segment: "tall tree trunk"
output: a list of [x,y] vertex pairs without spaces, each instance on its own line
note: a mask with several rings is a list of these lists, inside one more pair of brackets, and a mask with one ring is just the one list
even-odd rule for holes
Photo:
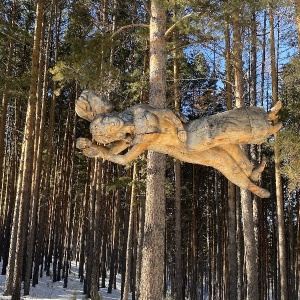
[[[43,97],[42,93],[44,89],[44,94],[48,87],[47,78],[48,80],[48,63],[44,66],[45,60],[44,56],[45,52],[44,51],[45,17],[44,15],[44,19],[41,37],[41,47],[40,56],[39,75],[38,82],[40,82],[38,89],[38,99],[42,99],[37,104],[36,114],[35,135],[35,155],[34,159],[35,165],[33,169],[35,170],[33,178],[32,189],[32,199],[31,203],[32,205],[30,215],[30,221],[27,241],[26,266],[24,282],[24,295],[29,295],[30,283],[32,272],[32,266],[34,247],[34,243],[36,236],[37,230],[36,230],[38,207],[38,201],[40,189],[41,176],[42,162],[42,154],[44,143],[44,131],[46,108],[46,97]],[[50,42],[50,38],[48,36],[47,47],[49,47]],[[43,82],[43,90],[42,87],[42,80]],[[44,67],[44,74],[42,69]]]
[[99,292],[98,293],[99,285],[99,271],[100,265],[101,233],[101,215],[103,207],[101,207],[102,197],[102,171],[103,163],[102,159],[97,159],[93,162],[94,166],[92,170],[93,174],[91,189],[91,198],[90,202],[94,202],[90,206],[89,216],[90,222],[90,227],[88,237],[90,241],[89,249],[87,249],[86,279],[87,283],[87,294],[92,300],[100,299]]
[[[175,188],[175,202],[174,206],[175,210],[175,228],[174,232],[175,236],[175,272],[174,295],[175,299],[182,299],[182,258],[181,244],[182,240],[181,229],[181,163],[179,160],[175,160],[174,164]],[[180,113],[180,95],[179,76],[179,72],[178,51],[174,49],[174,63],[173,67],[174,81],[174,89],[175,109],[176,113]],[[175,36],[175,42],[176,44],[178,35],[176,31]]]
[[140,284],[142,269],[142,250],[144,239],[144,235],[145,215],[145,201],[144,199],[140,202],[139,217],[139,224],[138,228],[139,228],[138,236],[137,259],[136,278],[136,298],[140,300]]
[[138,168],[136,163],[134,163],[133,168],[132,182],[131,199],[130,205],[129,220],[129,224],[127,241],[126,260],[126,270],[124,288],[124,292],[122,298],[122,299],[127,300],[130,291],[131,281],[132,254],[134,230],[134,220],[136,212],[136,202],[137,182],[137,178]]
[[84,260],[86,248],[85,245],[87,239],[88,219],[89,196],[90,192],[90,187],[89,180],[91,172],[91,165],[90,161],[87,162],[86,179],[85,190],[83,200],[83,204],[82,219],[80,239],[80,247],[79,268],[79,274],[80,282],[84,282]]
[[197,223],[197,219],[199,192],[199,165],[194,164],[193,167],[193,176],[192,180],[193,186],[192,210],[191,223],[192,223],[191,230],[191,261],[190,259],[191,267],[191,286],[190,291],[192,300],[197,298],[198,282],[198,246]]
[[68,214],[66,222],[66,235],[65,244],[64,267],[64,271],[63,275],[64,281],[63,287],[67,289],[69,269],[71,264],[71,246],[72,234],[74,223],[73,223],[75,207],[75,202],[76,198],[75,193],[75,181],[74,162],[75,154],[76,126],[76,122],[77,118],[74,111],[74,107],[75,99],[77,99],[77,86],[75,83],[70,89],[70,101],[69,108],[73,112],[71,117],[72,117],[70,132],[69,142],[71,147],[70,151],[71,153],[69,160],[70,168],[70,176],[67,181],[67,189],[68,197],[66,202],[68,203]]
[[[284,204],[283,197],[282,180],[280,172],[279,148],[276,144],[277,138],[277,133],[273,135],[275,139],[274,148],[275,174],[276,191],[277,207],[278,238],[279,269],[280,275],[280,299],[284,300],[288,299],[287,288],[288,285],[287,276],[286,245],[285,239],[284,218]],[[272,3],[270,3],[269,15],[270,29],[270,43],[271,65],[272,90],[273,106],[278,102],[278,83],[277,68],[275,48],[274,25],[274,8]],[[275,124],[276,122],[279,120],[275,120]]]
[[[258,299],[259,295],[258,290],[258,284],[255,241],[253,215],[253,206],[250,191],[241,189],[241,203],[243,223],[244,240],[246,269],[247,281],[247,299],[251,300],[254,299]],[[233,20],[233,53],[234,61],[235,83],[235,91],[236,107],[244,107],[243,94],[244,90],[243,79],[243,75],[242,44],[240,14],[240,9],[237,9],[234,14]]]
[[[2,104],[0,118],[0,192],[1,190],[2,184],[4,180],[3,175],[4,177],[3,166],[3,161],[6,144],[5,134],[5,130],[7,117],[7,113],[9,93],[9,85],[11,84],[12,64],[13,56],[13,52],[15,40],[13,36],[13,32],[14,28],[16,15],[18,4],[18,0],[12,0],[12,11],[10,21],[10,35],[8,51],[6,67],[5,80],[3,89]],[[1,193],[0,195],[0,202],[1,200]]]
[[[121,275],[122,279],[121,284],[121,295],[123,295],[124,291],[125,279],[126,275],[126,260],[127,246],[127,242],[129,226],[129,220],[131,197],[131,191],[132,191],[130,186],[126,186],[125,197],[124,217],[123,240],[123,244],[121,258],[122,256],[122,264]],[[132,177],[131,170],[127,170],[126,175],[126,176],[131,178]]]
[[[45,226],[44,221],[44,217],[45,205],[42,201],[42,197],[40,197],[40,189],[42,181],[43,181],[41,176],[42,170],[42,161],[45,139],[45,132],[46,114],[48,94],[49,82],[48,84],[49,76],[50,48],[51,40],[52,26],[53,6],[52,2],[49,22],[47,40],[45,52],[45,59],[43,89],[43,94],[42,96],[43,104],[41,120],[40,135],[37,162],[38,169],[36,171],[35,183],[33,191],[33,198],[37,201],[39,205],[38,220],[39,221],[36,232],[37,232],[37,240],[36,245],[35,258],[34,269],[32,277],[32,285],[35,286],[38,282],[38,273],[39,267],[42,263],[42,253],[43,245],[42,241],[44,237],[44,230]],[[24,291],[25,289],[25,282],[24,284]]]
[[[112,293],[113,284],[115,280],[114,280],[116,275],[115,272],[117,264],[118,253],[119,243],[119,237],[120,219],[121,199],[121,192],[120,187],[118,187],[116,193],[116,199],[115,212],[113,228],[113,247],[111,256],[110,267],[110,276],[109,280],[108,293]],[[121,171],[120,166],[117,167],[118,176],[120,179],[121,175]]]
[[[236,230],[237,226],[236,221],[236,195],[235,186],[232,182],[228,181],[228,213],[227,211],[228,219],[228,253],[227,257],[229,272],[228,270],[227,282],[228,286],[227,291],[227,299],[237,299],[237,280],[238,276],[237,263],[237,255]],[[233,105],[232,104],[232,70],[231,59],[230,34],[229,25],[226,20],[225,26],[226,58],[226,102],[228,110],[232,109]]]
[[261,86],[260,95],[260,100],[259,105],[262,106],[263,106],[264,98],[264,93],[265,87],[264,89],[265,83],[265,73],[266,55],[266,39],[267,33],[266,35],[267,27],[267,12],[265,9],[263,17],[263,27],[262,32],[263,36],[262,41],[262,50],[261,69],[261,81],[260,88]]
[[[39,64],[39,58],[42,26],[44,6],[44,0],[38,0],[36,6],[36,22],[34,38],[34,43],[32,55],[31,80],[25,125],[22,154],[21,159],[21,168],[19,169],[17,189],[18,191],[16,203],[19,208],[19,215],[15,214],[14,217],[14,222],[18,223],[17,230],[16,241],[11,242],[10,253],[15,252],[15,259],[12,264],[11,258],[8,267],[9,273],[13,271],[12,291],[9,291],[9,285],[8,281],[12,277],[8,276],[7,277],[5,292],[7,294],[13,293],[12,294],[13,299],[20,299],[21,279],[23,260],[23,253],[26,229],[27,228],[26,223],[28,219],[29,208],[30,206],[31,188],[34,152],[34,133],[35,109],[37,101],[37,88]],[[14,243],[16,247],[12,247]],[[14,234],[11,235],[14,239]]]
[[[56,97],[56,93],[53,92],[51,96],[50,114],[48,122],[49,126],[47,134],[46,156],[44,164],[44,183],[40,198],[40,202],[43,205],[40,205],[39,218],[40,218],[39,225],[40,225],[38,238],[37,245],[37,251],[39,258],[35,263],[34,267],[33,282],[34,287],[38,282],[38,278],[39,268],[40,266],[40,272],[42,275],[43,265],[43,259],[42,254],[44,251],[45,257],[45,265],[48,264],[49,265],[48,259],[49,257],[47,251],[47,244],[51,244],[47,236],[49,233],[49,225],[47,229],[47,225],[50,221],[49,222],[51,208],[50,191],[53,155],[54,151],[54,129],[55,119]],[[58,20],[56,20],[55,40],[55,44],[53,47],[55,48],[54,55],[54,61],[57,62],[59,47],[59,39],[61,19],[61,11],[58,15]],[[57,83],[53,81],[52,90],[55,91]],[[45,246],[44,240],[48,241]],[[49,269],[46,271],[49,272]],[[55,9],[56,7],[52,8]]]
[[[249,90],[249,94],[250,106],[257,106],[257,22],[256,11],[254,10],[252,11],[251,26],[251,38],[250,61],[250,67]],[[263,233],[262,226],[261,228],[262,218],[261,219],[262,212],[261,201],[258,197],[254,195],[253,198],[253,211],[254,225],[255,235],[257,262],[258,269],[258,274],[259,278],[262,278],[258,281],[259,295],[259,299],[263,298],[262,297],[262,287],[264,284],[265,276],[260,276],[265,273],[261,273],[262,259],[262,244],[261,237]],[[250,145],[250,155],[253,165],[257,165],[262,162],[261,153],[261,145]]]
[[[165,232],[165,193],[164,189],[165,175],[165,155],[150,151],[148,152],[147,173],[146,208],[145,225],[145,237],[143,247],[142,276],[141,275],[140,300],[162,299],[164,288],[164,246],[165,240],[164,236]],[[165,39],[166,15],[164,5],[161,1],[155,0],[151,0],[150,33],[150,79],[149,104],[155,107],[164,107],[166,103],[165,71],[166,67],[166,56]]]

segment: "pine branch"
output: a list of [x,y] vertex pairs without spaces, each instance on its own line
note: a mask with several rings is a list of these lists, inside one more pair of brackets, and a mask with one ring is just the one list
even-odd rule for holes
[[196,16],[201,14],[201,12],[196,12],[198,13],[191,13],[186,15],[182,17],[178,20],[170,27],[166,30],[165,35],[165,37],[168,37],[169,35],[174,29],[177,25],[186,19],[190,17]]
[[120,28],[115,32],[111,35],[111,39],[112,39],[118,34],[122,31],[128,28],[135,27],[144,27],[149,28],[149,24],[128,24],[130,25],[126,25]]

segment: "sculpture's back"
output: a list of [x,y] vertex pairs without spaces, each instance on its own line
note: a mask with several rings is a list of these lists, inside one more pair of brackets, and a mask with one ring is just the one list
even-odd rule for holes
[[260,144],[266,141],[266,140],[272,133],[277,132],[281,125],[278,128],[271,125],[268,115],[263,108],[255,107],[248,107],[246,108],[240,108],[214,115],[192,121],[186,126],[187,134],[187,149],[195,151],[203,151],[203,150],[224,145],[237,144]]

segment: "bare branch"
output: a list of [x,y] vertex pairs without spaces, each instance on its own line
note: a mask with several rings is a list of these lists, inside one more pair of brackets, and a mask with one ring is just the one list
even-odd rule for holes
[[118,34],[122,31],[128,28],[135,27],[144,27],[149,28],[149,24],[128,24],[130,25],[126,25],[120,28],[115,32],[111,35],[111,39],[112,39]]
[[201,14],[201,12],[196,12],[198,13],[191,13],[184,16],[175,22],[172,26],[167,29],[165,33],[165,37],[168,37],[169,35],[174,29],[177,25],[186,19],[190,17],[196,16]]

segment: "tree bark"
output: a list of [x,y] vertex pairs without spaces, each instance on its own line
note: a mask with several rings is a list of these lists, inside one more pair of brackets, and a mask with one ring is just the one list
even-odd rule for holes
[[[165,155],[150,151],[148,152],[147,173],[146,208],[145,225],[145,234],[143,248],[142,274],[141,278],[140,297],[141,300],[154,300],[163,298],[164,288],[164,250],[165,236],[165,193],[164,189],[165,175]],[[166,63],[165,33],[166,23],[166,16],[165,9],[160,1],[156,0],[151,0],[150,31],[150,77],[149,104],[155,107],[161,108],[165,106],[166,100],[165,73]]]
[[145,199],[142,199],[140,204],[139,215],[139,225],[138,240],[137,253],[136,282],[136,298],[140,300],[140,284],[142,269],[142,249],[144,240],[144,236],[145,216]]
[[[175,188],[175,202],[174,206],[175,212],[175,228],[174,232],[175,236],[175,270],[174,297],[179,300],[183,298],[182,293],[182,257],[181,244],[182,240],[181,229],[181,163],[179,160],[175,160],[174,164]],[[178,51],[174,49],[173,57],[174,61],[173,65],[174,83],[174,88],[175,110],[178,113],[180,113],[180,93],[179,76],[179,72]],[[175,43],[177,43],[178,34],[175,31]]]
[[136,212],[136,195],[137,187],[136,185],[138,168],[136,163],[134,163],[133,170],[132,183],[131,198],[130,203],[129,222],[128,235],[127,240],[126,261],[126,270],[124,288],[124,292],[122,298],[122,299],[127,300],[129,295],[131,283],[131,278],[132,256],[133,241],[134,231],[134,219]]
[[[228,249],[227,254],[228,270],[229,268],[227,280],[228,287],[226,290],[228,299],[237,299],[237,280],[238,276],[237,263],[237,240],[236,233],[237,229],[236,218],[236,192],[235,185],[230,181],[228,181],[228,210],[227,214],[228,222]],[[229,24],[226,20],[225,25],[225,38],[226,46],[225,50],[226,64],[226,102],[228,110],[233,109],[232,100],[232,71],[231,58],[230,35]]]
[[[42,27],[44,4],[44,0],[38,0],[36,6],[36,22],[34,38],[34,43],[32,55],[31,79],[24,133],[22,154],[21,159],[21,167],[19,171],[17,189],[18,191],[16,203],[19,208],[19,214],[14,214],[14,222],[18,224],[17,228],[16,241],[11,242],[10,253],[10,258],[13,251],[15,254],[15,259],[13,264],[11,258],[8,267],[9,273],[13,271],[12,289],[10,292],[8,282],[11,277],[7,276],[5,292],[7,294],[13,293],[12,294],[13,299],[20,299],[21,279],[23,260],[23,253],[27,223],[30,204],[33,163],[34,153],[34,133],[35,109],[37,100],[37,87],[39,63],[40,43]],[[14,238],[14,234],[12,234],[12,238]],[[15,242],[15,247],[12,246]]]
[[[282,184],[282,180],[280,170],[279,148],[276,144],[277,138],[277,133],[273,135],[275,140],[274,147],[275,175],[277,208],[278,239],[279,270],[280,274],[280,299],[284,300],[288,299],[288,293],[287,288],[288,284],[287,277],[287,269],[286,246],[285,238],[284,219],[284,205]],[[273,5],[274,4],[270,3],[269,15],[270,29],[270,43],[271,65],[272,90],[273,106],[278,102],[278,83],[276,56],[275,50],[274,23],[274,10]],[[275,123],[279,121],[276,119]]]
[[[115,272],[117,265],[118,254],[119,242],[119,237],[120,219],[121,199],[121,192],[120,187],[117,187],[117,191],[115,192],[116,196],[115,212],[113,228],[113,241],[111,257],[110,266],[110,276],[109,280],[108,293],[112,293],[113,284],[115,280],[116,275]],[[118,177],[121,177],[121,169],[120,171],[121,166],[117,166]]]
[[90,225],[88,237],[91,241],[87,255],[86,275],[87,287],[87,296],[91,297],[92,300],[100,299],[99,292],[99,271],[100,265],[101,233],[101,211],[104,207],[101,207],[102,199],[101,200],[102,188],[102,169],[103,163],[102,159],[97,159],[93,162],[94,166],[92,171],[93,175],[91,187],[91,197],[90,202],[94,202],[90,205],[90,209],[89,213]]
[[5,130],[7,117],[7,113],[9,94],[9,87],[11,79],[12,69],[13,52],[15,40],[13,37],[13,33],[18,4],[18,0],[12,0],[12,10],[10,22],[10,35],[8,51],[6,67],[5,81],[3,89],[2,104],[2,108],[0,116],[0,188],[1,188],[4,178],[3,166],[3,162],[6,144],[5,134]]
[[[241,203],[243,223],[244,240],[246,269],[247,281],[247,299],[251,300],[259,298],[257,270],[256,253],[254,230],[253,213],[253,206],[250,192],[241,188]],[[242,47],[241,28],[242,28],[240,20],[240,8],[235,11],[233,19],[233,53],[234,61],[235,83],[235,91],[236,107],[244,107],[243,96],[244,89],[243,80],[243,72]]]
[[[42,94],[42,81],[45,90],[48,86],[47,80],[48,78],[47,74],[48,72],[48,64],[44,65],[45,61],[44,54],[44,46],[45,24],[45,16],[42,23],[41,43],[40,50],[40,60],[38,78],[38,99],[40,99],[37,104],[36,113],[35,136],[35,143],[34,164],[33,170],[35,170],[33,177],[32,188],[32,195],[30,216],[30,220],[27,242],[26,265],[24,283],[24,295],[29,295],[30,285],[30,281],[32,273],[32,267],[34,247],[34,242],[36,237],[37,229],[36,231],[37,224],[38,202],[38,197],[40,190],[41,175],[42,163],[42,154],[44,143],[44,131],[46,108],[46,97],[44,98]],[[49,47],[50,38],[49,37],[47,47]],[[43,66],[44,68],[44,75],[43,72]]]

